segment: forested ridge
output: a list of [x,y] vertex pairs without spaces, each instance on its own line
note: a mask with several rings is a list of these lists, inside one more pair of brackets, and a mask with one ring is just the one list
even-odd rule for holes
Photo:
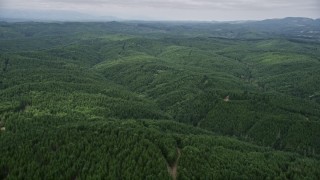
[[[288,19],[269,20],[236,24],[225,23],[151,22],[39,23],[33,22],[14,23],[0,22],[0,179],[273,179],[320,179],[320,33],[319,20]],[[303,26],[295,25],[302,22]]]

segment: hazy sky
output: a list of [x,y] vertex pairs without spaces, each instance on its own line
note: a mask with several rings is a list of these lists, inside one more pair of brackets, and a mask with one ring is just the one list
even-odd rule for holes
[[141,19],[164,20],[239,20],[262,19],[272,18],[293,17],[303,17],[320,18],[320,0],[0,0],[0,9],[33,10],[61,10],[74,11],[93,15],[104,16],[114,16],[127,19]]

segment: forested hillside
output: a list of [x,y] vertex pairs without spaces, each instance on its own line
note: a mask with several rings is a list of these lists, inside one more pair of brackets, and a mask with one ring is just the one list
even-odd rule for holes
[[0,179],[320,179],[320,20],[296,18],[255,22],[229,23],[147,22],[63,23],[37,23],[33,22],[15,23],[0,22]]

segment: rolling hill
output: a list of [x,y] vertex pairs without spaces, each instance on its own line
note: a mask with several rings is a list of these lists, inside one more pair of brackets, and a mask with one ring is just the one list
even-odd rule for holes
[[253,22],[196,23],[192,22],[60,22],[50,23],[28,22],[16,23],[0,22],[0,179],[154,179],[320,179],[320,173],[320,33],[319,21],[305,18],[288,18]]

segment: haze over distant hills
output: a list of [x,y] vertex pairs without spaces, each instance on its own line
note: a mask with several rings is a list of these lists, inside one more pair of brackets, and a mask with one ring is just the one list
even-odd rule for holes
[[199,32],[203,33],[207,33],[208,29],[212,31],[211,35],[215,37],[240,38],[266,38],[271,34],[279,37],[282,36],[288,36],[298,38],[307,38],[313,41],[320,41],[320,19],[315,19],[303,17],[290,17],[274,19],[256,20],[245,20],[223,21],[218,21],[214,20],[208,21],[164,21],[166,20],[159,21],[143,19],[133,20],[135,19],[123,19],[113,16],[97,16],[73,11],[53,10],[46,11],[42,10],[29,11],[21,10],[7,10],[9,9],[0,11],[0,21],[9,22],[108,22],[113,21],[122,22],[126,22],[133,25],[141,26],[158,31],[165,31],[168,33],[172,33],[172,31],[176,31],[177,25],[181,26],[187,32],[195,34]]
[[97,16],[73,11],[59,10],[20,10],[6,9],[2,9],[0,12],[0,20],[4,21],[13,22],[34,21],[38,22],[51,21],[75,21],[79,22],[94,21],[106,21],[121,20],[121,19],[116,17],[110,16]]
[[[120,18],[116,16],[100,16],[87,13],[83,13],[75,11],[63,10],[27,10],[5,9],[0,9],[0,21],[13,22],[17,22],[32,21],[36,22],[57,21],[68,21],[83,22],[87,22],[94,21],[92,22],[123,21],[137,20],[140,21],[169,21],[167,20],[152,19],[147,17],[141,18]],[[218,21],[214,19],[210,21],[198,21],[190,20],[190,22],[205,22],[222,23],[226,22],[234,24],[260,21],[265,24],[268,25],[280,24],[284,23],[288,25],[289,24],[297,24],[313,23],[315,20],[319,26],[320,24],[320,19],[315,19],[304,17],[289,17],[287,18],[283,18],[260,20],[253,20],[243,19],[228,21]],[[169,20],[172,21],[182,21],[180,20]],[[183,21],[188,22],[188,19]]]

